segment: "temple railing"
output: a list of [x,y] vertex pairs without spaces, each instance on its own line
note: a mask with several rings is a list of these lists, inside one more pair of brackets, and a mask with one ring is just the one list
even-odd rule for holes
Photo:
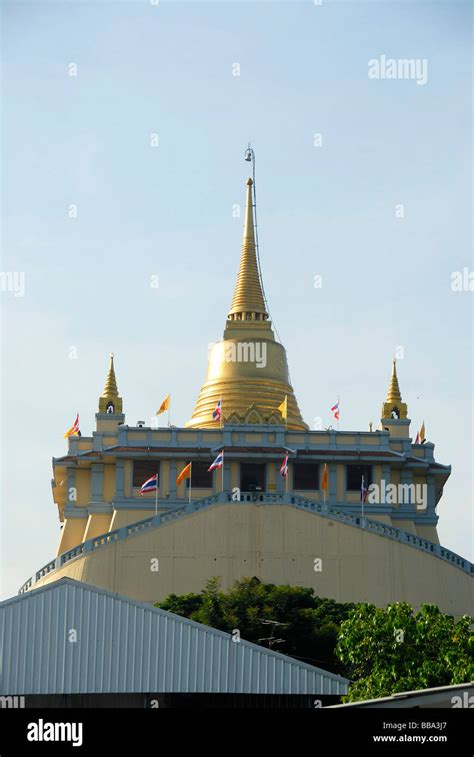
[[160,527],[217,504],[237,503],[241,502],[258,504],[289,505],[353,527],[362,529],[408,545],[444,560],[467,573],[474,576],[474,564],[457,554],[437,544],[393,526],[363,516],[340,511],[324,503],[316,502],[291,493],[242,492],[237,500],[231,492],[223,492],[193,501],[169,511],[94,537],[72,548],[48,563],[35,574],[35,581],[31,576],[19,590],[19,594],[25,593],[46,575],[77,558],[88,554],[106,545],[138,535],[153,528]]

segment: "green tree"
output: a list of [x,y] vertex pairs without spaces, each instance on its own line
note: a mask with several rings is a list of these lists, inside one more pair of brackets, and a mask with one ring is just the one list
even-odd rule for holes
[[327,670],[344,674],[344,667],[334,654],[340,623],[346,619],[354,605],[337,603],[333,600],[316,597],[311,588],[264,584],[254,577],[237,580],[228,592],[221,591],[218,578],[210,579],[201,593],[181,596],[171,595],[155,606],[230,633],[238,628],[241,638],[290,655]]
[[408,603],[396,603],[382,609],[370,604],[358,604],[341,625],[336,650],[337,655],[348,671],[349,677],[354,680],[344,701],[356,701],[388,696],[394,693],[466,682],[472,680],[474,673],[473,660],[473,637],[470,628],[473,619],[466,615],[458,620],[441,612],[437,606],[425,603],[417,614]]
[[199,610],[202,605],[202,595],[193,593],[179,596],[175,594],[169,595],[162,603],[158,603],[154,606],[160,607],[170,612],[187,618],[194,619],[195,613]]

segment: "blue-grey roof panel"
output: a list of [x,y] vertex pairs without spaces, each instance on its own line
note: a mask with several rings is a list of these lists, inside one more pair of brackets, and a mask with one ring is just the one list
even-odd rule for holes
[[243,640],[234,641],[230,635],[148,605],[69,578],[64,579],[0,603],[0,695],[85,693],[238,693],[261,694],[345,694],[349,683],[346,679]]

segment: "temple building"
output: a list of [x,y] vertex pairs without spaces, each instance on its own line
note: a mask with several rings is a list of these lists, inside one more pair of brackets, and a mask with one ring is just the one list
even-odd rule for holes
[[[57,555],[24,584],[20,593],[68,577],[151,604],[173,593],[199,592],[210,577],[219,576],[224,589],[243,576],[256,576],[264,582],[314,587],[315,594],[344,602],[370,601],[381,607],[392,601],[407,601],[418,609],[423,602],[434,602],[444,611],[459,615],[473,612],[473,564],[439,544],[437,525],[443,490],[452,468],[435,460],[433,442],[411,438],[407,404],[403,402],[395,360],[381,414],[380,429],[367,431],[310,430],[303,420],[289,376],[285,347],[275,339],[262,286],[255,237],[253,183],[248,178],[244,233],[238,276],[222,339],[210,350],[207,374],[186,427],[126,425],[112,355],[92,436],[69,436],[67,454],[53,459],[52,493],[62,527]],[[143,483],[157,473],[158,491],[140,492]],[[223,466],[210,471],[211,464],[222,452]],[[288,455],[287,478],[279,473]],[[189,463],[192,477],[179,477]]]

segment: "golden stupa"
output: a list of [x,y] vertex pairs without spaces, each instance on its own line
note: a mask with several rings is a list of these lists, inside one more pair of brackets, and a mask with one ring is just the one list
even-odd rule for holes
[[[265,303],[257,261],[252,196],[252,178],[246,181],[247,187],[245,222],[240,264],[236,285],[222,340],[214,344],[209,353],[208,370],[191,418],[185,426],[193,428],[219,427],[220,421],[212,418],[219,399],[221,403],[222,421],[228,423],[271,424],[286,425],[288,429],[305,430],[309,427],[303,420],[290,382],[285,348],[275,338]],[[287,397],[287,418],[283,417],[280,407]]]
[[99,413],[106,414],[112,413],[117,414],[122,414],[122,398],[119,396],[114,366],[114,356],[111,352],[108,372],[107,374],[103,391],[99,399]]
[[407,404],[403,402],[398,381],[396,366],[396,361],[394,358],[392,365],[392,374],[386,399],[382,407],[382,420],[393,418],[404,420],[407,419]]

